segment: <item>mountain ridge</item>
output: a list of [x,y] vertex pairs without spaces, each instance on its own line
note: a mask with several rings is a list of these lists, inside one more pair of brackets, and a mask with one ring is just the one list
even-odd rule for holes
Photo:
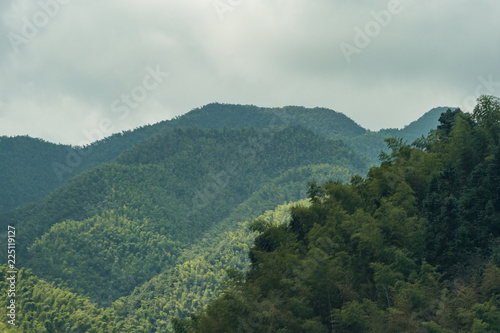
[[[0,137],[0,212],[5,212],[23,204],[36,201],[71,178],[84,171],[89,170],[103,163],[111,162],[122,153],[146,139],[175,128],[199,127],[204,128],[240,128],[249,127],[262,128],[276,126],[298,125],[311,130],[319,135],[343,140],[356,151],[365,155],[372,163],[376,163],[378,154],[385,146],[383,139],[394,133],[405,133],[404,130],[386,130],[382,135],[378,136],[363,128],[354,121],[342,113],[326,108],[308,108],[296,106],[288,106],[280,108],[265,108],[247,105],[212,103],[192,110],[183,115],[151,125],[145,125],[134,130],[117,133],[84,147],[54,144],[43,140],[25,136],[11,137]],[[427,131],[433,127],[425,124]],[[419,123],[421,118],[412,123]],[[435,113],[432,117],[439,117]]]

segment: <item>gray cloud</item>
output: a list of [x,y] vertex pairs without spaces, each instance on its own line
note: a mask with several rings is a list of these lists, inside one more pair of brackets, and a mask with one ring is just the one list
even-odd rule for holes
[[[390,1],[273,0],[263,0],[132,1],[25,0],[0,2],[0,135],[28,134],[57,142],[77,144],[86,138],[83,132],[98,128],[103,120],[109,120],[115,132],[167,119],[213,101],[266,106],[302,105],[328,107],[344,113],[367,128],[401,127],[435,106],[464,106],[475,95],[478,85],[484,85],[480,92],[500,95],[500,86],[483,84],[490,74],[493,82],[500,82],[499,52],[500,22],[496,17],[500,10],[500,3],[486,0],[470,1],[421,1],[401,0],[397,14],[392,14],[387,24],[372,32],[369,44],[352,55],[349,64],[340,46],[345,43],[355,46],[356,29],[376,28],[374,14],[387,9]],[[153,89],[141,89],[149,68],[170,74]],[[22,37],[28,20],[38,31],[19,43],[17,53],[8,38],[14,34]],[[117,112],[116,105],[124,105],[121,99],[134,93],[140,101],[134,99],[127,113]],[[42,21],[46,12],[39,3],[48,4],[47,22]]]

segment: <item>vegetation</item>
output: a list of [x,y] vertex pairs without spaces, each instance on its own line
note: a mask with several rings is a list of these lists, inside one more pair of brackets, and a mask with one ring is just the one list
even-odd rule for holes
[[387,139],[391,152],[381,154],[382,165],[371,169],[366,178],[354,176],[348,185],[333,181],[320,186],[312,182],[309,191],[310,206],[296,205],[291,209],[291,221],[287,224],[254,222],[253,229],[260,232],[250,251],[251,267],[248,273],[236,273],[221,296],[188,321],[174,320],[176,332],[449,332],[498,332],[500,328],[500,196],[498,189],[500,182],[500,101],[492,96],[482,96],[472,115],[450,110],[441,116],[439,128],[426,138],[409,145],[398,139]]
[[[16,311],[15,326],[8,324],[5,319],[7,306],[10,305],[10,298],[0,297],[1,314],[3,319],[0,328],[4,332],[34,332],[38,333],[61,332],[83,332],[88,333],[115,332],[125,332],[129,327],[123,322],[117,322],[113,309],[100,309],[86,298],[80,296],[42,280],[33,275],[30,270],[21,269],[17,272],[15,307]],[[8,284],[6,279],[8,268],[3,264],[0,268],[0,288],[4,291],[8,289]]]
[[[270,130],[244,129],[207,130],[195,129],[178,129],[148,140],[118,158],[115,164],[104,165],[77,177],[29,210],[20,209],[6,216],[2,223],[6,225],[15,225],[19,232],[17,249],[21,265],[31,268],[36,275],[85,296],[101,305],[109,305],[116,299],[130,294],[134,289],[173,265],[182,249],[188,248],[212,227],[229,216],[238,205],[252,198],[241,210],[247,216],[256,217],[266,209],[270,209],[289,200],[297,200],[305,196],[305,183],[314,174],[332,174],[337,171],[342,178],[351,173],[342,170],[360,170],[364,168],[362,160],[340,142],[322,138],[302,128],[288,127]],[[308,167],[308,164],[326,163],[330,166]],[[273,199],[272,190],[282,189]],[[232,219],[234,224],[245,220]]]
[[[379,149],[388,131],[369,134],[346,117],[328,110],[293,107],[274,109],[211,104],[172,121],[146,127],[92,144],[93,155],[103,157],[95,168],[81,173],[39,201],[1,214],[0,228],[16,225],[16,247],[19,289],[16,327],[0,323],[0,330],[19,332],[297,332],[364,331],[493,332],[498,330],[500,280],[499,195],[496,190],[500,179],[499,102],[494,97],[483,97],[472,115],[450,110],[440,116],[437,129],[409,145],[403,136],[425,125],[432,115],[398,132],[402,138],[387,138],[388,151],[380,155],[383,164],[370,170],[365,178],[354,174],[367,174],[366,159],[351,149],[356,141],[366,157]],[[6,288],[6,266],[1,266],[0,287]],[[5,310],[8,298],[0,297],[0,306]]]
[[385,139],[394,137],[395,138],[399,138],[408,143],[420,138],[429,134],[429,132],[437,127],[439,123],[439,119],[441,114],[447,111],[448,108],[442,107],[438,107],[429,111],[417,120],[413,122],[401,129],[383,129],[377,132],[367,132],[363,134],[343,139],[350,148],[366,157],[368,159],[370,166],[375,166],[379,164],[379,155],[381,151],[385,150],[386,146]]
[[57,176],[52,170],[52,161],[63,160],[71,149],[70,146],[52,144],[45,141],[24,136],[12,138],[0,137],[0,213],[13,209],[22,203],[34,201],[45,195],[58,184]]

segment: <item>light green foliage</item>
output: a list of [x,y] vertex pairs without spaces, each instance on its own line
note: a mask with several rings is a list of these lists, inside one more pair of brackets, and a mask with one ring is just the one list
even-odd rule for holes
[[[62,332],[82,332],[104,333],[111,332],[115,333],[122,332],[140,332],[139,328],[130,326],[124,322],[119,322],[112,309],[100,309],[86,298],[57,287],[52,283],[48,283],[36,277],[28,270],[20,269],[16,275],[16,294],[15,298],[16,312],[15,325],[6,324],[2,332],[35,332],[39,333]],[[2,323],[6,323],[6,310],[11,298],[1,296],[0,301],[0,314],[3,318]],[[6,280],[8,268],[0,265],[0,288],[4,291],[8,289]]]
[[[186,318],[188,314],[207,304],[211,300],[220,295],[227,279],[227,270],[246,271],[249,267],[248,253],[256,234],[250,230],[250,222],[244,222],[223,232],[220,232],[221,226],[217,226],[203,236],[202,242],[184,250],[177,260],[178,264],[163,272],[135,290],[131,295],[120,299],[113,303],[113,307],[123,313],[129,313],[129,320],[136,323],[144,321],[143,311],[148,311],[148,321],[157,322],[156,328],[172,329],[170,320],[175,317]],[[279,225],[290,219],[290,208],[298,203],[289,203],[275,207],[276,209],[267,211],[256,219],[270,225]],[[140,303],[140,309],[133,308]],[[299,202],[308,205],[306,200]],[[227,224],[230,220],[222,222]]]
[[166,237],[151,229],[147,220],[139,221],[131,221],[111,211],[99,216],[82,221],[67,221],[54,225],[48,233],[38,240],[30,247],[28,252],[31,260],[31,267],[44,276],[50,276],[52,271],[62,270],[55,281],[64,284],[71,285],[73,290],[89,295],[93,299],[105,303],[130,293],[137,285],[159,273],[172,261],[172,255],[179,245],[171,241]]

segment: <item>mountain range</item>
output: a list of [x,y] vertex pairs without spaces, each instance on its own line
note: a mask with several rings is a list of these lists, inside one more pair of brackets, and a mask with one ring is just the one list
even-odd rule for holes
[[[28,137],[0,138],[0,229],[15,225],[17,264],[21,269],[19,285],[27,296],[20,300],[19,322],[23,322],[25,331],[41,332],[86,331],[146,332],[173,331],[172,317],[183,319],[221,294],[226,285],[227,276],[250,268],[249,252],[256,236],[265,229],[251,222],[256,219],[268,223],[283,223],[291,218],[290,209],[297,201],[308,207],[307,197],[314,185],[334,181],[345,184],[356,175],[366,175],[370,167],[376,164],[386,138],[395,137],[409,143],[437,128],[440,116],[448,108],[435,108],[403,129],[386,129],[376,132],[366,130],[341,113],[322,108],[309,109],[296,106],[278,108],[217,104],[210,104],[174,119],[117,134],[84,147],[59,145]],[[2,233],[0,244],[5,247],[6,236]]]
[[[84,147],[56,144],[25,136],[11,137],[0,137],[0,213],[11,210],[20,205],[35,201],[42,198],[71,178],[86,170],[91,169],[103,163],[111,162],[121,154],[140,142],[155,135],[178,128],[196,127],[209,129],[242,128],[248,127],[261,128],[276,126],[300,126],[326,138],[333,138],[342,140],[357,153],[365,157],[370,165],[377,165],[379,152],[385,148],[384,139],[391,136],[399,136],[410,142],[422,135],[426,135],[429,131],[437,126],[439,115],[448,108],[440,107],[430,110],[417,120],[402,129],[385,129],[378,132],[368,131],[343,114],[335,111],[323,108],[308,109],[303,107],[292,106],[280,108],[263,108],[247,105],[233,105],[213,103],[191,111],[174,119],[115,134]],[[93,141],[91,132],[88,139]]]

